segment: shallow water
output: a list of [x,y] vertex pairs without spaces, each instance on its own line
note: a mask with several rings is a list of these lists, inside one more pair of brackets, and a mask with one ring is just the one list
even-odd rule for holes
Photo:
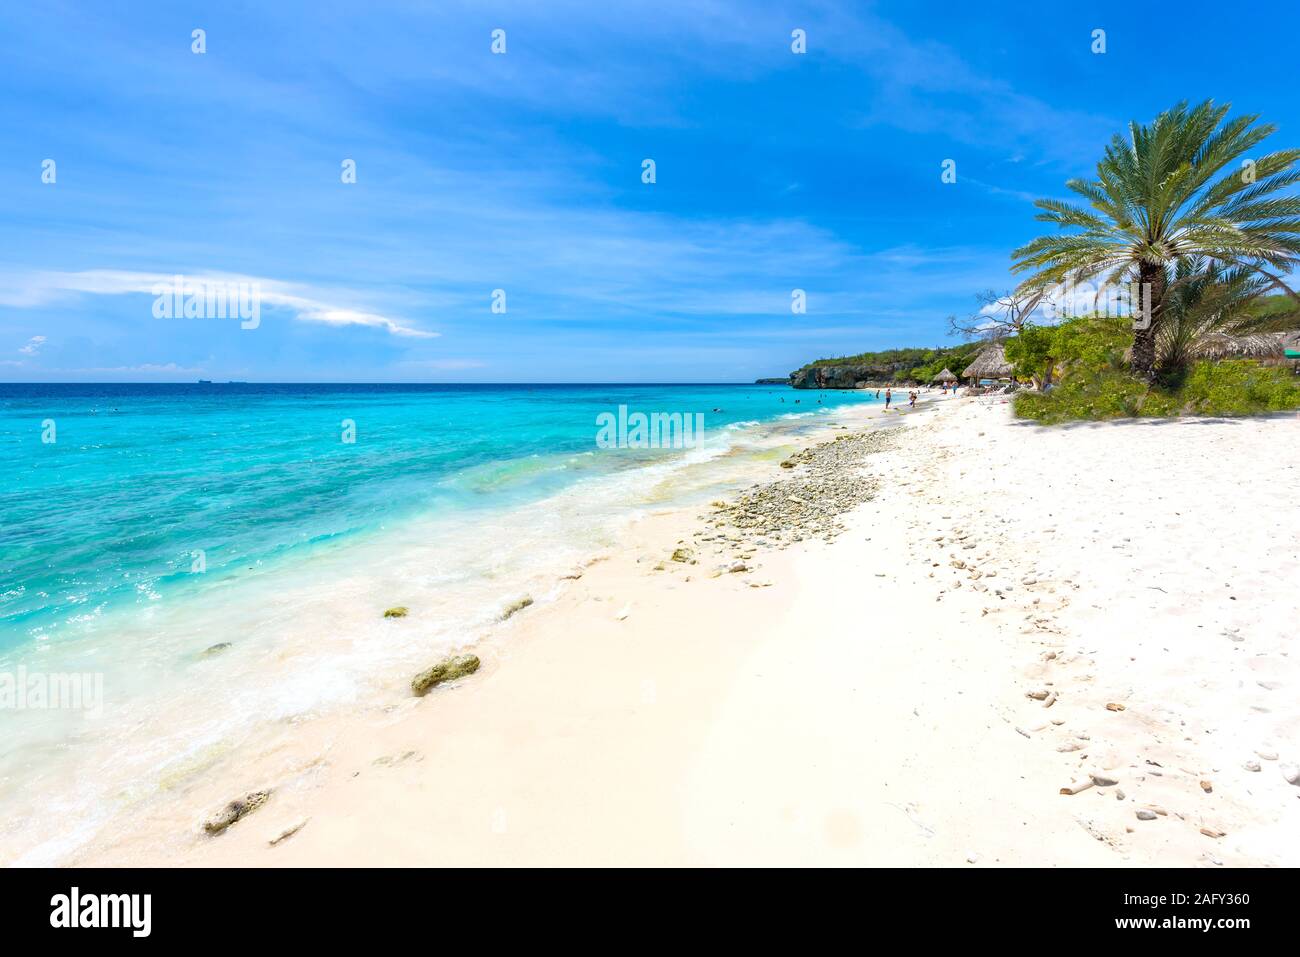
[[[474,642],[493,624],[503,603],[527,591],[542,600],[559,573],[617,540],[619,528],[642,510],[703,495],[735,478],[836,409],[874,402],[873,394],[819,393],[760,386],[0,386],[0,679],[9,676],[10,706],[0,707],[5,745],[0,761],[1,860],[36,863],[59,860],[112,813],[200,770],[267,723],[295,721],[353,704],[431,656]],[[702,441],[688,449],[601,448],[596,444],[598,414],[631,411],[704,414]],[[49,692],[48,676],[71,676],[81,701],[56,708],[14,699],[19,677]],[[401,604],[412,609],[407,619],[384,620],[383,608]],[[345,419],[355,425],[355,442],[344,442]],[[221,641],[231,647],[206,657],[203,650]]]

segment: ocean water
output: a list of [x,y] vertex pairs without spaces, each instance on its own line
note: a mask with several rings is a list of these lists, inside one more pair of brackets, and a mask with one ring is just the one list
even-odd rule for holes
[[[696,495],[845,407],[874,402],[874,393],[820,393],[757,385],[0,385],[0,722],[6,744],[0,755],[0,862],[43,863],[60,860],[121,807],[149,799],[237,746],[265,722],[292,721],[356,702],[418,661],[473,642],[492,626],[504,601],[525,591],[543,599],[557,572],[618,541],[618,529],[642,510]],[[630,412],[702,414],[704,430],[692,448],[606,448],[598,444],[598,415],[617,415],[620,405]],[[17,699],[18,685],[74,675],[82,698],[76,707],[51,707]],[[410,618],[385,622],[382,610],[398,603],[412,608]]]

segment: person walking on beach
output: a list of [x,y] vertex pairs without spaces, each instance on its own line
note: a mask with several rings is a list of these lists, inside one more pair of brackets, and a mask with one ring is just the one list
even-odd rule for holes
[[913,409],[915,406],[917,397],[917,393],[913,391],[909,393],[909,406]]
[[885,394],[885,409],[888,410],[890,406],[892,398],[892,390],[886,387]]

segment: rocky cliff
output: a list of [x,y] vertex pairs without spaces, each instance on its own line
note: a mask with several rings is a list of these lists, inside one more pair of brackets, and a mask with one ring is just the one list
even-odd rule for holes
[[792,373],[790,380],[792,387],[804,389],[854,389],[858,382],[887,383],[899,381],[899,372],[911,368],[908,363],[863,365],[858,364],[838,365],[821,365],[807,366]]

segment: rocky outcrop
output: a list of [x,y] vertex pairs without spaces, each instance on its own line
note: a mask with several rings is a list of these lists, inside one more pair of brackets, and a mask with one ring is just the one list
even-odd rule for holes
[[204,831],[210,835],[219,834],[238,821],[266,803],[272,793],[268,790],[264,790],[250,793],[243,797],[230,802],[217,814],[203,824]]
[[857,364],[808,366],[791,373],[790,383],[793,387],[801,389],[848,389],[861,388],[870,385],[900,382],[898,374],[912,368],[906,362],[895,364],[865,365]]
[[480,666],[480,659],[475,655],[454,656],[447,658],[416,676],[412,682],[412,690],[415,695],[422,696],[437,685],[475,673]]
[[526,595],[506,605],[498,619],[504,621],[508,619],[520,611],[532,605],[535,602],[531,596]]

